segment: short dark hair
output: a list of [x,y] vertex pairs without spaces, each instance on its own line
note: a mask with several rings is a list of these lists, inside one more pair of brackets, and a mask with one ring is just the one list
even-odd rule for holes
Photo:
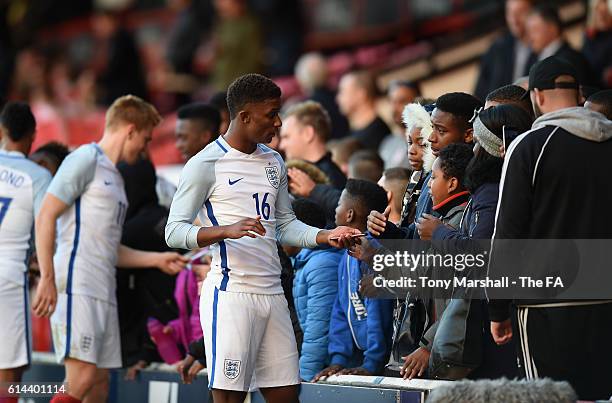
[[587,100],[588,102],[599,105],[603,108],[603,113],[608,119],[612,120],[612,89],[608,90],[605,90],[597,92],[589,97]]
[[563,28],[563,24],[558,11],[558,6],[549,2],[544,4],[540,4],[534,7],[532,14],[535,14],[541,17],[544,21],[555,25],[561,33]]
[[518,101],[523,97],[526,92],[525,88],[513,84],[509,84],[495,89],[488,93],[486,97],[486,101],[493,101],[497,102],[510,101]]
[[303,198],[298,198],[292,201],[292,208],[298,220],[308,225],[319,228],[324,228],[326,224],[326,218],[324,210],[316,203],[310,200]]
[[384,170],[383,174],[387,180],[391,180],[406,181],[410,180],[410,178],[412,171],[406,168],[400,167],[395,167]]
[[524,95],[527,91],[522,87],[512,84],[503,86],[492,91],[486,96],[486,101],[492,101],[501,104],[513,104],[519,106],[531,115],[533,115],[533,108],[529,97],[524,97]]
[[259,74],[247,74],[238,78],[230,84],[227,93],[227,104],[230,116],[230,119],[234,119],[242,108],[249,103],[259,103],[267,100],[276,99],[281,97],[281,90],[271,79]]
[[386,208],[388,204],[387,195],[384,189],[375,183],[369,181],[356,179],[348,179],[346,185],[345,190],[349,197],[357,202],[362,210],[362,214],[367,215],[370,211],[375,210],[382,213]]
[[227,93],[224,91],[219,91],[212,95],[209,101],[209,104],[216,108],[221,112],[222,111],[227,111],[229,112],[227,104]]
[[388,90],[388,92],[390,92],[397,88],[403,87],[404,88],[408,88],[414,90],[417,96],[421,96],[421,92],[419,84],[417,82],[406,80],[394,80],[389,83]]
[[36,120],[28,104],[24,102],[8,102],[4,107],[0,116],[0,122],[6,129],[11,140],[16,142],[34,134],[36,127]]
[[384,168],[384,162],[381,158],[378,153],[372,150],[366,149],[357,151],[348,159],[349,170],[354,170],[353,178],[367,180],[373,182],[377,182],[382,175]]
[[63,161],[68,155],[70,151],[67,146],[59,142],[52,141],[45,144],[37,149],[31,154],[42,154],[52,158],[56,161],[58,168]]
[[193,103],[182,106],[178,109],[177,114],[178,119],[191,120],[196,120],[200,122],[204,130],[210,130],[214,135],[218,134],[221,118],[219,110],[215,107],[209,104],[203,103]]
[[437,99],[435,105],[436,109],[452,114],[457,122],[461,125],[464,130],[472,127],[472,123],[470,121],[474,114],[475,110],[483,106],[482,102],[472,95],[461,92],[451,92],[453,93],[448,93],[441,96]]
[[464,143],[452,143],[441,149],[438,157],[440,165],[440,168],[446,178],[456,177],[462,188],[465,187],[464,183],[464,179],[468,165],[473,156],[472,146]]

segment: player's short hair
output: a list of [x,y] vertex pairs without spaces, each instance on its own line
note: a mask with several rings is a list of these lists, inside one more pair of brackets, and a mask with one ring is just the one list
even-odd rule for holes
[[325,142],[329,139],[331,132],[331,119],[328,112],[320,103],[311,100],[299,103],[292,106],[285,112],[285,119],[293,115],[302,126],[311,126],[322,141]]
[[384,168],[384,162],[381,158],[378,153],[372,150],[366,149],[357,151],[351,156],[348,162],[349,168],[349,173],[352,178],[370,181],[376,183],[382,175]]
[[380,186],[375,183],[369,181],[356,179],[348,179],[346,184],[345,191],[351,199],[356,201],[359,204],[363,214],[367,215],[370,211],[375,210],[382,213],[387,208],[388,203],[386,191]]
[[214,135],[218,133],[221,120],[221,116],[219,110],[215,107],[209,104],[203,103],[192,103],[183,106],[177,110],[177,115],[178,119],[185,120],[197,120],[202,126],[203,130],[210,130]]
[[162,119],[159,113],[153,105],[134,95],[126,95],[118,98],[112,103],[106,113],[106,117],[105,128],[111,128],[115,127],[119,124],[133,124],[138,131],[148,129],[152,129],[158,125]]
[[438,158],[440,164],[440,168],[446,178],[456,177],[462,187],[464,187],[464,179],[468,165],[473,156],[472,146],[464,143],[452,143],[441,149]]
[[51,158],[57,163],[58,167],[68,155],[70,151],[67,146],[59,142],[52,141],[47,143],[40,147],[35,151],[31,154],[41,154]]
[[298,220],[308,225],[319,228],[324,228],[326,224],[326,219],[324,210],[316,203],[310,200],[303,198],[298,198],[292,201],[292,208]]
[[216,108],[219,112],[226,111],[228,111],[227,100],[227,93],[224,91],[219,91],[212,95],[209,101],[209,104]]
[[384,170],[383,175],[387,181],[409,181],[412,171],[406,168],[402,167],[394,167]]
[[271,80],[263,75],[250,73],[240,77],[230,84],[227,93],[227,104],[230,116],[230,119],[234,119],[242,108],[249,103],[259,103],[268,100],[276,99],[281,97],[281,89]]
[[589,97],[588,97],[587,101],[593,104],[597,104],[597,105],[602,107],[603,111],[602,112],[608,119],[612,120],[612,90],[604,90],[595,93]]
[[436,109],[452,114],[454,117],[456,122],[465,130],[472,127],[471,118],[473,117],[475,110],[483,106],[480,100],[469,94],[461,92],[451,92],[453,93],[448,93],[441,96],[437,99],[435,105]]
[[360,88],[364,90],[368,98],[373,100],[377,98],[379,94],[379,90],[374,77],[372,73],[366,70],[362,70],[358,71],[354,71],[347,73],[347,74],[355,79],[355,84]]
[[36,127],[36,120],[28,104],[23,102],[8,102],[4,107],[0,116],[0,122],[6,130],[9,137],[12,141],[19,141],[34,134]]

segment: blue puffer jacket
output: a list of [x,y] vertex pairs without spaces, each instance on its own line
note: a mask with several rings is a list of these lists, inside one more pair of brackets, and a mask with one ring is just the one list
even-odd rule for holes
[[314,249],[304,249],[295,257],[294,262],[295,275],[293,285],[293,296],[299,322],[304,334],[299,364],[301,378],[309,382],[315,375],[329,364],[328,345],[328,335],[331,312],[337,291],[338,265],[344,251],[333,248],[325,248],[319,247]]
[[391,343],[393,300],[362,298],[358,291],[362,272],[359,260],[349,256],[345,251],[338,267],[338,290],[331,317],[329,336],[329,353],[331,357],[331,364],[337,364],[346,367],[360,366],[374,374],[380,373],[388,359]]

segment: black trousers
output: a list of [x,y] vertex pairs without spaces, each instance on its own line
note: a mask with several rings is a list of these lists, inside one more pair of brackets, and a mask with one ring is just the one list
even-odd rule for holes
[[553,307],[517,307],[513,322],[513,332],[516,341],[521,375],[529,379],[549,377],[555,380],[568,381],[572,386],[581,400],[608,400],[612,395],[612,303],[605,304]]

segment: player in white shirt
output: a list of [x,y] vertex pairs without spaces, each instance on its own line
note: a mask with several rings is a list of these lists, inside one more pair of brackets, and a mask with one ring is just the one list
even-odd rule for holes
[[151,139],[152,131],[161,119],[153,106],[134,96],[125,96],[116,100],[107,111],[104,135],[100,142],[81,146],[66,158],[51,182],[36,221],[36,242],[41,278],[33,308],[37,314],[51,317],[54,346],[59,359],[64,361],[68,394],[55,396],[51,402],[105,401],[108,391],[108,368],[121,367],[120,341],[115,291],[115,267],[136,268],[157,267],[167,273],[176,274],[186,260],[176,253],[142,252],[119,245],[127,206],[123,180],[115,165],[120,161],[135,162]]
[[0,382],[19,382],[24,370],[30,363],[31,341],[28,294],[27,271],[35,216],[38,212],[45,192],[51,180],[50,172],[27,159],[35,136],[35,119],[27,103],[10,103],[5,106],[0,117],[0,143],[4,144],[0,152],[0,317],[4,323],[0,327],[0,339],[2,343],[0,350]]
[[[310,248],[322,243],[340,247],[348,244],[348,238],[359,231],[342,226],[331,231],[311,227],[297,220],[291,208],[287,185],[287,171],[280,154],[260,143],[269,143],[280,129],[281,90],[270,80],[256,73],[239,77],[229,88],[227,98],[231,121],[228,131],[188,161],[182,173],[178,188],[172,203],[166,231],[166,240],[171,247],[190,249],[211,245],[213,259],[210,272],[202,287],[200,308],[210,386],[215,403],[242,402],[251,385],[258,387],[268,402],[297,402],[299,382],[298,354],[286,300],[281,287],[280,276],[281,271],[276,242]],[[203,226],[192,225],[197,215]]]

